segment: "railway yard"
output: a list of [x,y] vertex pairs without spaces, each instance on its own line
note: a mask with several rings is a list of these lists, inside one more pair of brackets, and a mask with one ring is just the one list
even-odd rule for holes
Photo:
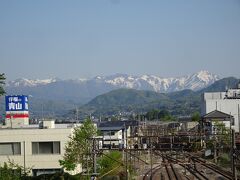
[[[194,127],[189,130],[180,130],[178,125],[174,124],[171,125],[167,124],[154,124],[149,123],[140,125],[134,130],[132,136],[128,138],[128,148],[122,149],[125,163],[125,167],[133,167],[135,174],[133,175],[128,174],[128,179],[145,180],[193,180],[226,179],[240,179],[240,177],[237,171],[237,166],[239,169],[239,155],[236,155],[238,151],[236,147],[235,151],[235,157],[231,148],[231,143],[220,146],[216,146],[216,142],[220,140],[221,135],[220,134],[213,136],[213,139],[209,138],[213,145],[215,145],[214,149],[210,152],[210,159],[206,153],[208,148],[206,144],[207,138],[205,132],[199,130],[199,126]],[[229,154],[229,158],[234,157],[234,161],[231,160],[227,166],[223,167],[216,162],[220,155],[220,154],[226,152]],[[234,162],[234,167],[232,166],[232,162]]]
[[190,154],[186,154],[185,157],[180,157],[175,154],[162,153],[158,153],[156,152],[154,156],[154,158],[159,158],[159,162],[155,164],[141,176],[136,179],[140,179],[146,180],[150,179],[157,180],[157,179],[172,180],[176,180],[195,179],[199,180],[220,179],[233,179],[233,176],[231,172],[224,169],[211,163],[207,162],[199,157],[197,156],[193,156]]

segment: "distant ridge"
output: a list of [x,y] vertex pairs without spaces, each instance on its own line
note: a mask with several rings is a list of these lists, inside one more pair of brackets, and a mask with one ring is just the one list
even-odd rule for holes
[[[140,90],[149,90],[157,92],[172,92],[186,89],[190,89],[196,91],[206,87],[210,85],[220,78],[219,77],[207,71],[200,71],[194,74],[180,77],[172,78],[164,78],[159,76],[151,75],[134,76],[125,74],[118,74],[107,76],[97,76],[91,79],[64,80],[54,78],[42,80],[32,80],[24,78],[15,80],[16,81],[10,81],[5,84],[8,89],[15,88],[33,87],[44,86],[50,86],[57,83],[66,83],[69,87],[70,83],[75,85],[84,86],[89,89],[94,83],[97,87],[102,86],[108,86],[112,87],[111,90],[121,88],[128,88]],[[106,92],[101,92],[104,93]]]
[[225,91],[225,87],[227,86],[230,88],[235,88],[239,80],[233,77],[229,77],[217,81],[208,87],[198,91],[193,91],[188,89],[169,93],[159,93],[151,91],[138,90],[130,89],[120,89],[114,90],[105,94],[98,96],[85,105],[80,108],[82,112],[91,113],[97,115],[110,115],[117,114],[120,112],[134,112],[136,113],[145,112],[152,109],[164,109],[170,111],[172,115],[180,116],[183,115],[190,115],[196,111],[200,112],[201,100],[201,94],[205,92],[212,92]]
[[[90,79],[63,80],[55,78],[44,80],[37,80],[19,79],[12,81],[6,83],[6,90],[7,94],[23,94],[30,95],[30,109],[33,115],[39,115],[44,114],[48,116],[57,116],[67,114],[68,111],[87,103],[96,97],[114,90],[122,89],[121,93],[124,96],[125,89],[132,90],[132,97],[126,96],[130,99],[133,98],[136,90],[145,91],[149,91],[138,93],[132,101],[127,103],[133,106],[139,106],[136,104],[141,104],[139,109],[153,108],[157,107],[172,108],[174,109],[176,104],[175,101],[178,101],[178,106],[181,102],[185,103],[185,100],[189,98],[192,103],[191,98],[194,100],[195,96],[194,95],[203,89],[209,87],[219,79],[217,75],[212,74],[207,71],[199,71],[201,72],[186,76],[174,78],[163,78],[151,75],[134,76],[121,74],[117,74],[110,76],[100,76]],[[194,106],[189,106],[188,110],[190,111]],[[161,104],[156,101],[160,98]],[[188,112],[175,112],[179,114]],[[138,99],[142,97],[142,102]],[[99,113],[102,108],[98,108]],[[193,95],[191,97],[188,92]]]

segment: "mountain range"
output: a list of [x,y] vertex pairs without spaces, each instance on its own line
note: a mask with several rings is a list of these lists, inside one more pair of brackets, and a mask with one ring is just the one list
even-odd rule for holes
[[142,113],[153,109],[168,110],[172,115],[179,116],[187,116],[191,115],[195,112],[201,112],[201,97],[202,93],[207,92],[211,92],[224,91],[228,88],[235,88],[239,82],[239,80],[233,77],[221,79],[215,82],[211,85],[198,91],[194,91],[189,89],[185,89],[185,90],[167,93],[159,93],[152,91],[141,90],[129,89],[118,89],[98,96],[80,108],[80,113],[84,114],[85,113],[99,115],[114,115],[125,112],[138,113]]
[[[37,115],[41,114],[45,116],[55,116],[56,114],[61,115],[65,114],[68,110],[76,109],[76,107],[82,106],[82,108],[90,107],[95,98],[103,94],[120,89],[127,94],[129,93],[122,89],[134,90],[145,91],[149,93],[144,93],[139,97],[152,96],[151,93],[156,94],[153,96],[165,96],[164,100],[160,98],[162,102],[165,102],[169,105],[171,97],[165,97],[167,93],[173,95],[178,91],[184,91],[188,88],[187,93],[190,89],[192,94],[198,92],[214,84],[221,78],[207,71],[201,71],[194,74],[181,77],[171,78],[164,78],[153,75],[147,75],[135,76],[123,74],[117,74],[109,76],[98,76],[88,79],[63,80],[56,78],[41,80],[36,80],[24,79],[24,78],[6,82],[5,91],[6,89],[7,94],[24,94],[30,96],[30,103],[32,114]],[[117,92],[120,98],[122,93]],[[132,100],[133,105],[137,98]],[[137,106],[137,102],[132,106]]]
[[135,76],[123,74],[117,74],[109,76],[97,76],[93,78],[89,79],[63,80],[57,78],[42,80],[19,79],[12,81],[6,82],[6,92],[9,94],[27,94],[37,98],[53,100],[68,100],[84,104],[90,100],[98,95],[108,92],[115,89],[123,88],[127,88],[139,90],[146,90],[153,91],[161,93],[166,93],[188,89],[195,91],[202,89],[210,85],[219,79],[219,77],[207,71],[201,71],[194,74],[181,77],[171,78],[164,78],[157,76],[153,75],[149,75]]

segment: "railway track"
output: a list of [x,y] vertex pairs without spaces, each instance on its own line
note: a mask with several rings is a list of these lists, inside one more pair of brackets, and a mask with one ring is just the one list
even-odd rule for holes
[[[220,175],[223,179],[232,180],[233,176],[231,172],[223,169],[218,166],[214,164],[209,163],[199,157],[193,156],[191,154],[184,156],[190,160],[186,164],[186,160],[180,160],[169,155],[164,154],[157,152],[155,152],[156,155],[161,157],[162,159],[162,164],[159,165],[154,167],[153,169],[148,171],[145,175],[143,179],[144,180],[148,180],[152,179],[153,180],[158,179],[162,179],[162,173],[165,175],[163,179],[176,180],[188,179],[207,180],[212,179],[210,178],[216,174],[216,175]],[[213,175],[210,176],[210,177],[206,175],[206,171],[204,174],[204,170],[208,170],[207,169],[214,173]],[[185,168],[185,172],[189,172],[191,174],[185,175],[187,174],[179,171],[181,170],[182,172]],[[157,176],[157,172],[161,172],[161,177]],[[182,168],[176,168],[176,164],[177,165]],[[164,174],[163,172],[163,168],[165,169]],[[238,179],[240,179],[240,176],[238,176]],[[151,176],[152,173],[152,178]]]
[[189,164],[187,164],[177,159],[167,155],[165,155],[165,157],[176,164],[180,165],[182,167],[191,173],[196,179],[201,180],[208,180],[209,178],[207,177],[202,173],[193,167]]
[[[199,163],[203,166],[208,167],[206,168],[210,169],[215,172],[219,174],[225,178],[231,180],[233,178],[233,174],[230,172],[222,169],[216,165],[207,163],[203,160],[200,159],[196,157],[192,157],[191,159],[195,162]],[[237,178],[240,179],[240,177]]]
[[171,180],[181,180],[181,178],[178,173],[174,167],[173,163],[166,163],[166,161],[164,157],[163,158],[164,165],[167,175],[168,179]]
[[143,180],[148,180],[152,179],[153,180],[158,179],[161,177],[157,177],[157,172],[159,172],[162,167],[165,167],[166,173],[167,176],[169,180],[182,180],[178,173],[174,167],[175,166],[171,163],[165,163],[165,165],[159,165],[153,168],[153,169],[146,172],[143,178]]
[[159,171],[162,167],[162,165],[157,165],[159,166],[154,166],[156,167],[152,168],[152,171],[151,169],[146,172],[143,178],[143,180],[150,180],[152,178],[153,180],[155,173],[156,175],[157,171]]

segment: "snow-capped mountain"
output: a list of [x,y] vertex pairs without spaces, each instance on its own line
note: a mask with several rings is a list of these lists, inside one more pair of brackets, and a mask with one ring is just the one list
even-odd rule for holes
[[5,88],[6,94],[10,95],[19,94],[30,95],[31,113],[41,115],[39,109],[44,108],[45,112],[50,116],[54,113],[59,114],[64,114],[80,105],[86,104],[91,100],[98,96],[120,88],[130,88],[140,90],[147,90],[159,92],[172,92],[186,89],[199,90],[214,83],[214,82],[220,78],[206,71],[199,71],[201,72],[186,76],[174,78],[165,78],[154,75],[147,75],[135,76],[123,74],[117,74],[109,76],[98,76],[94,78],[88,79],[63,80],[55,78],[42,80],[18,79],[14,81],[6,82]]
[[108,86],[107,90],[108,89],[126,88],[130,88],[140,90],[152,90],[158,92],[170,92],[188,89],[195,90],[193,91],[199,90],[208,86],[215,82],[217,80],[219,80],[219,77],[207,71],[201,71],[194,74],[186,76],[173,78],[164,78],[159,76],[151,75],[134,76],[130,75],[122,74],[117,74],[109,76],[96,76],[95,78],[89,79],[67,80],[62,80],[54,78],[53,79],[37,80],[22,79],[18,79],[14,81],[10,81],[5,85],[8,89],[12,87],[31,87],[44,86],[49,85],[55,83],[65,83],[68,87],[71,83],[75,85],[79,85],[82,87],[87,86],[84,88],[91,89],[88,87],[90,85],[95,87],[96,86],[101,89],[106,89],[103,87]]
[[32,87],[40,85],[46,85],[57,81],[59,79],[55,78],[41,80],[37,79],[36,80],[32,80],[24,78],[19,78],[19,79],[12,81],[7,82],[6,84],[7,88],[8,86],[13,87],[22,87],[20,86],[25,87],[23,86],[28,87]]
[[118,74],[111,76],[103,77],[105,76],[98,76],[94,79],[98,80],[98,82],[102,82],[113,85],[114,86],[120,88],[129,88],[141,90],[152,90],[158,92],[170,92],[177,91],[185,89],[190,89],[195,91],[206,87],[210,85],[216,81],[216,80],[220,80],[218,76],[208,72],[209,71],[200,71],[200,72],[190,75],[182,77],[172,78],[163,78],[158,76],[150,75],[134,76],[123,74]]

